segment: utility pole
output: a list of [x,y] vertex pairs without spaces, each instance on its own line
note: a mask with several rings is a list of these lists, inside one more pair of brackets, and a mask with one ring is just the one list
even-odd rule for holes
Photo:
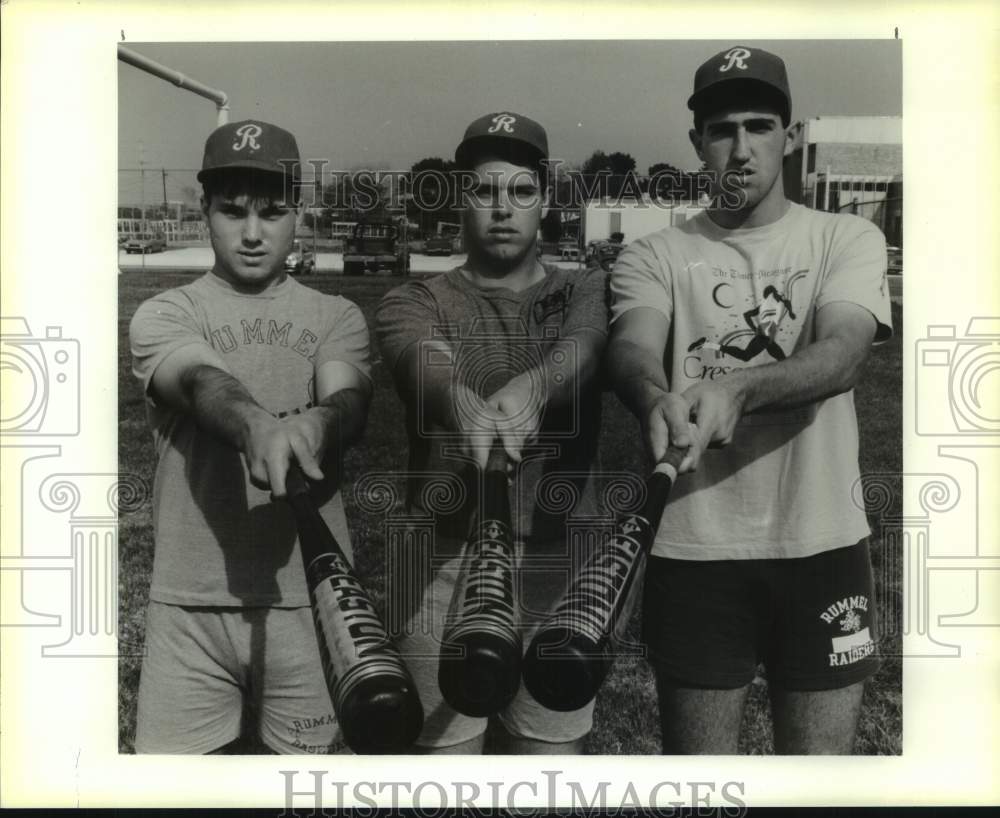
[[145,161],[144,148],[144,144],[141,140],[139,143],[139,162],[141,187],[140,194],[140,231],[146,232],[146,222],[145,201],[144,194],[145,190],[144,185],[144,165]]
[[[145,236],[148,232],[148,224],[146,220],[144,178],[144,165],[145,161],[144,148],[144,143],[140,140],[139,147],[139,160],[141,184],[141,235]],[[146,259],[146,252],[141,252],[143,273],[145,271]]]
[[322,170],[320,174],[314,178],[314,190],[312,219],[313,269],[313,273],[316,273],[318,269],[318,259],[317,236],[321,209],[320,205],[322,200]]

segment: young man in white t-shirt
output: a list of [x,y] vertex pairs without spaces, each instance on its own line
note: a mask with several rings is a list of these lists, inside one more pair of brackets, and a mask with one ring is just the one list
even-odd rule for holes
[[695,116],[690,141],[716,179],[713,206],[688,222],[633,242],[620,256],[611,277],[613,331],[608,354],[617,393],[641,421],[646,449],[658,460],[670,444],[690,448],[654,546],[647,573],[643,622],[650,659],[656,673],[665,753],[735,753],[746,694],[760,661],[767,671],[778,753],[850,753],[865,680],[878,666],[867,520],[850,495],[859,476],[857,427],[852,390],[872,345],[891,335],[884,238],[874,225],[857,217],[816,212],[785,199],[782,160],[791,149],[791,100],[784,63],[768,51],[738,46],[714,56],[698,69],[689,106]]

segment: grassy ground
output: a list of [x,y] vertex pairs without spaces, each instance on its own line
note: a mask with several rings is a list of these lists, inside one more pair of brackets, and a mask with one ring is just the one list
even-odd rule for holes
[[[136,695],[153,550],[150,503],[120,518],[120,636],[123,655],[119,664],[119,750],[133,752]],[[642,659],[622,659],[615,666],[598,699],[594,730],[588,741],[588,752],[607,754],[650,754],[658,752],[659,744],[653,677]],[[856,396],[862,439],[862,473],[901,473],[901,308],[894,306],[895,339],[874,351]],[[121,470],[151,481],[155,465],[151,438],[146,425],[141,390],[131,373],[127,339],[128,324],[139,303],[155,293],[193,280],[192,273],[127,273],[119,276],[119,461]],[[364,442],[349,454],[345,470],[345,487],[369,470],[403,469],[406,447],[402,410],[387,373],[379,363],[374,368],[376,394]],[[891,633],[883,649],[888,657],[866,691],[857,751],[866,754],[900,754],[902,722],[901,667],[898,658],[901,636]],[[602,447],[605,468],[642,472],[636,422],[611,395],[606,395]],[[356,508],[350,491],[344,493],[353,541],[369,544],[358,553],[357,571],[377,596],[384,577],[383,532],[378,520]],[[312,276],[301,280],[322,291],[342,294],[359,305],[371,322],[377,302],[388,288],[399,282],[391,279]],[[765,679],[759,678],[752,686],[745,718],[741,750],[755,755],[773,752]],[[899,622],[901,576],[884,577],[880,519],[873,517],[873,556],[879,605],[888,620]],[[890,513],[899,513],[900,493],[896,485]],[[638,622],[631,623],[632,634],[638,634]]]

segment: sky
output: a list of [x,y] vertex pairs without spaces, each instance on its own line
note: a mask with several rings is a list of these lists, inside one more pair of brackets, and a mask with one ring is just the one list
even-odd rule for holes
[[[641,173],[658,161],[693,170],[699,165],[686,136],[691,120],[686,105],[697,66],[711,55],[738,44],[762,47],[781,55],[788,67],[795,119],[840,115],[902,115],[902,73],[900,40],[775,40],[771,41],[649,40],[564,40],[449,42],[199,43],[124,43],[128,47],[205,84],[226,91],[230,100],[230,121],[257,117],[286,127],[296,135],[303,159],[327,159],[329,169],[406,169],[423,157],[451,158],[467,124],[484,113],[508,110],[538,119],[548,132],[551,155],[578,164],[597,149],[631,153]],[[214,103],[118,61],[119,169],[138,169],[141,156],[146,169],[199,168],[204,140],[216,123]],[[130,198],[138,173],[119,174],[122,198]],[[146,174],[145,186],[159,195],[159,180]],[[172,187],[182,183],[183,174],[170,175]]]

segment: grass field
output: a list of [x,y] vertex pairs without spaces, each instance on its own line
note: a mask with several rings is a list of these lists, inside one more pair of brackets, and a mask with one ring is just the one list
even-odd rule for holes
[[[119,751],[133,752],[136,698],[153,548],[150,504],[120,517],[120,640],[123,652],[119,664]],[[893,305],[894,339],[874,351],[855,395],[860,424],[862,473],[901,473],[902,309]],[[594,729],[588,741],[588,752],[603,754],[655,754],[660,746],[652,674],[642,659],[619,660],[598,698]],[[155,460],[140,387],[131,373],[127,337],[128,324],[139,303],[157,292],[192,281],[192,273],[125,273],[119,276],[119,470],[152,481]],[[902,741],[901,636],[897,631],[883,639],[884,665],[867,687],[856,750],[864,754],[900,754]],[[402,408],[385,369],[377,363],[374,369],[376,392],[364,441],[349,453],[345,467],[345,488],[367,471],[404,468],[406,447]],[[612,395],[605,395],[602,453],[604,468],[642,473],[637,423]],[[384,575],[383,534],[378,520],[359,511],[348,490],[344,494],[353,541],[368,546],[359,551],[356,569],[370,589],[381,589]],[[887,622],[900,622],[901,578],[888,568],[900,564],[883,553],[880,518],[872,518],[872,548],[879,608]],[[399,280],[313,276],[301,281],[322,291],[341,294],[357,303],[371,322],[379,298]],[[773,752],[765,679],[759,678],[752,684],[740,749],[753,755]],[[897,484],[888,514],[900,514],[901,495]],[[632,622],[633,635],[638,634],[638,623]]]

